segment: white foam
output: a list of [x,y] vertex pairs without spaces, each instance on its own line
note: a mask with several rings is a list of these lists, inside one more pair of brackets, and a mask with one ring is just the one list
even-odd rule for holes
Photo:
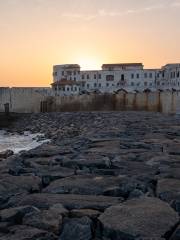
[[[49,141],[51,140],[47,139],[42,138],[45,136],[42,134],[33,134],[29,132],[25,132],[23,135],[15,134],[8,133],[4,131],[0,131],[0,152],[7,150],[11,150],[15,153],[19,153],[19,152],[24,150],[29,151],[27,150],[33,149],[43,144],[44,143],[51,142]],[[40,138],[43,140],[38,140]]]

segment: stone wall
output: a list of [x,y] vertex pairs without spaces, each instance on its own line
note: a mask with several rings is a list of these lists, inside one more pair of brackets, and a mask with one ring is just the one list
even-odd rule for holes
[[52,92],[50,88],[0,88],[0,112],[4,112],[4,104],[9,102],[10,110],[11,112],[26,113],[36,113],[42,111],[107,111],[130,110],[140,110],[170,113],[180,112],[180,92],[172,92],[168,91],[164,92],[159,92],[129,93],[122,91],[116,94],[94,94],[63,97],[57,96],[53,96]]
[[49,88],[0,88],[0,112],[4,112],[4,104],[9,103],[10,111],[13,112],[23,113],[40,112],[41,101],[46,100],[47,96],[51,95],[51,89]]

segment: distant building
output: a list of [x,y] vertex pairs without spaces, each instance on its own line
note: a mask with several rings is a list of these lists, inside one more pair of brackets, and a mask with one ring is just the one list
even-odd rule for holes
[[98,92],[103,93],[110,93],[117,92],[123,90],[129,92],[158,91],[156,90],[180,90],[180,64],[168,64],[164,66],[160,69],[144,69],[143,63],[121,63],[117,64],[102,64],[102,70],[82,71],[80,70],[80,66],[77,64],[55,65],[53,68],[53,79],[52,88],[56,95],[68,96],[71,95],[78,95],[84,93]]

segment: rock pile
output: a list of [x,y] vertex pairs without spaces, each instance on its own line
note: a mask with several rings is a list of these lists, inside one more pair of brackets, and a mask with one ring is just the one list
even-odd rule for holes
[[180,225],[179,221],[180,203],[180,117],[162,115],[158,113],[134,112],[114,112],[94,113],[62,113],[34,114],[25,116],[14,124],[11,130],[20,133],[25,131],[40,132],[45,133],[46,137],[52,139],[51,143],[44,144],[35,149],[14,155],[9,151],[0,154],[0,240],[117,240],[175,240],[180,239]]

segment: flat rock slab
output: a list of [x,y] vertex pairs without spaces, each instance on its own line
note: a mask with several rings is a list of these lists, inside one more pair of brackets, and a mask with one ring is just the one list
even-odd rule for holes
[[24,157],[49,157],[59,155],[63,155],[72,153],[72,149],[68,147],[60,147],[56,145],[48,144],[45,144],[41,145],[41,146],[31,150],[27,152],[25,152],[21,155]]
[[47,209],[53,205],[56,204],[61,204],[66,208],[71,210],[74,209],[80,209],[85,208],[99,210],[103,211],[105,209],[113,205],[116,205],[121,202],[121,199],[116,197],[95,196],[89,195],[84,195],[64,194],[54,194],[41,193],[37,194],[32,194],[24,196],[16,196],[10,199],[9,204],[8,202],[7,206],[23,206],[28,205],[36,207],[40,209]]
[[166,203],[156,198],[142,198],[130,200],[122,204],[108,208],[99,218],[100,222],[102,223],[103,231],[103,236],[112,239],[134,240],[137,239],[152,239],[161,238],[175,227],[179,220],[178,214]]
[[113,177],[105,176],[107,177],[102,176],[92,175],[79,175],[75,176],[69,177],[62,179],[61,179],[54,181],[47,187],[43,190],[43,192],[48,193],[58,193],[62,194],[69,193],[73,194],[92,195],[103,195],[104,192],[108,191],[108,189],[117,187],[118,188],[120,183],[124,179],[121,177]]

